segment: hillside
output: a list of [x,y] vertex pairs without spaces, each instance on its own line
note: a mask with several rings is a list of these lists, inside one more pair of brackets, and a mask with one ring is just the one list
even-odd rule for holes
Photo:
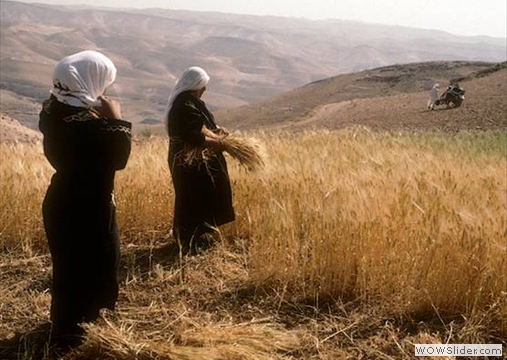
[[[366,126],[372,130],[395,131],[434,131],[455,132],[461,130],[484,130],[507,129],[507,62],[494,65],[489,63],[451,62],[434,62],[403,65],[398,65],[338,76],[312,83],[264,101],[233,109],[215,112],[220,124],[231,130],[278,129],[299,130],[321,128],[336,129],[354,126]],[[450,80],[459,80],[466,91],[466,99],[461,109],[447,110],[441,107],[434,111],[429,111],[425,108],[428,97],[428,90],[435,81],[441,83],[441,93]],[[0,141],[35,141],[40,138],[40,133],[24,126],[2,113]],[[29,99],[1,89],[2,101],[11,104],[15,119],[25,111],[39,112],[39,105]],[[137,125],[138,132],[166,134],[155,118],[152,123],[148,119]]]
[[26,127],[20,124],[17,120],[13,119],[6,115],[0,112],[0,142],[3,143],[30,142],[35,142],[39,141],[42,137],[41,133],[34,130]]
[[[362,125],[379,130],[414,130],[457,131],[463,129],[505,129],[507,125],[507,63],[496,65],[484,63],[452,62],[433,62],[404,65],[396,65],[357,73],[338,76],[321,81],[315,82],[265,101],[231,110],[222,111],[217,114],[224,126],[234,129],[250,129],[255,128],[274,129],[341,128],[354,125]],[[435,82],[441,83],[441,93],[452,79],[459,79],[466,92],[466,100],[461,108],[447,111],[443,108],[433,111],[426,111],[428,91]]]
[[[390,65],[426,61],[446,61],[453,60],[497,62],[506,60],[506,39],[483,37],[462,37],[438,31],[344,21],[314,21],[301,19],[192,12],[156,9],[132,10],[38,5],[1,0],[0,76],[1,110],[29,126],[35,127],[38,110],[31,105],[41,102],[48,94],[53,66],[63,56],[85,49],[98,49],[111,57],[120,71],[114,91],[122,98],[124,116],[137,124],[143,122],[152,124],[163,119],[167,100],[176,78],[186,66],[200,65],[207,69],[213,79],[205,99],[213,109],[233,108],[259,101],[309,83],[337,75]],[[20,112],[18,104],[21,100],[29,107]]]

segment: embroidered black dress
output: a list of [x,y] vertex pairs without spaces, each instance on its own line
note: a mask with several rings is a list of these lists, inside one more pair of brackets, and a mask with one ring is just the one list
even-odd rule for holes
[[53,281],[51,311],[51,319],[53,323],[53,336],[77,334],[81,332],[77,323],[91,321],[97,318],[101,308],[114,309],[118,294],[119,236],[116,219],[116,209],[113,194],[115,171],[125,168],[131,147],[131,124],[125,121],[102,118],[96,111],[67,105],[59,102],[52,96],[44,105],[40,115],[39,127],[44,135],[43,145],[45,155],[56,171],[52,178],[43,203],[43,219],[52,259],[53,269]]
[[202,234],[209,231],[209,225],[215,227],[233,221],[235,217],[232,202],[232,192],[225,158],[221,153],[215,154],[205,164],[197,162],[189,165],[183,161],[182,156],[185,146],[198,147],[203,145],[205,138],[201,131],[204,125],[211,130],[216,130],[217,126],[212,114],[206,107],[204,102],[187,91],[180,94],[175,100],[168,116],[168,131],[170,139],[169,154],[168,159],[175,192],[175,199],[173,229],[182,244],[183,250],[192,252],[191,243],[200,246],[199,242],[203,241]]

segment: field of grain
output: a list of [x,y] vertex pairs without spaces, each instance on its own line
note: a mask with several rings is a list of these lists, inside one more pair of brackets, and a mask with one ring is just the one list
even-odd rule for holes
[[[413,359],[414,343],[507,343],[507,133],[401,134],[373,133],[362,127],[339,131],[285,132],[252,134],[265,144],[269,158],[265,170],[252,175],[229,159],[237,221],[220,229],[221,243],[206,255],[181,259],[170,236],[173,194],[166,162],[167,140],[159,138],[136,141],[127,168],[116,175],[116,194],[122,238],[121,292],[117,311],[105,313],[99,323],[86,325],[87,337],[83,345],[59,356],[72,359]],[[40,207],[52,170],[42,154],[41,144],[0,144],[0,359],[25,359],[54,358],[56,353],[45,345],[49,312],[51,265],[45,243]]]

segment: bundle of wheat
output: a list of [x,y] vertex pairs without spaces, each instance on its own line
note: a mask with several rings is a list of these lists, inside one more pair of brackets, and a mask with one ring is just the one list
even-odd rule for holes
[[[226,136],[217,134],[204,126],[202,131],[205,136],[217,139],[220,139],[225,152],[238,161],[240,165],[244,166],[249,171],[255,171],[259,170],[265,166],[266,153],[263,146],[257,139],[241,137],[237,135],[228,135]],[[193,165],[200,163],[205,163],[213,154],[213,150],[201,147],[197,148],[193,147],[188,147],[183,155],[183,160],[186,164]]]
[[255,171],[259,170],[265,166],[265,151],[261,144],[256,139],[250,138],[243,138],[236,136],[228,136],[222,140],[225,150],[230,156],[239,161],[240,164],[250,171]]

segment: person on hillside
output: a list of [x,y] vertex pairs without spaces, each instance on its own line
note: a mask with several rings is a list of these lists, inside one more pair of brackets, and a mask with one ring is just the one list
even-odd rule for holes
[[429,110],[434,110],[434,107],[436,102],[439,98],[439,84],[437,83],[433,85],[433,86],[429,92],[429,98],[428,102],[427,107]]
[[[170,139],[168,161],[175,193],[173,225],[173,233],[180,247],[180,253],[194,255],[206,249],[212,245],[213,240],[208,234],[213,232],[219,226],[233,221],[235,217],[232,201],[232,194],[226,161],[222,153],[223,149],[221,139],[205,136],[202,131],[204,126],[215,133],[227,136],[227,132],[222,130],[216,125],[214,117],[201,98],[210,79],[209,75],[200,67],[190,67],[183,72],[169,98],[168,104],[167,123],[168,134]],[[205,164],[201,162],[190,164],[184,161],[185,149],[200,147],[209,148],[212,152]]]
[[113,194],[115,171],[125,168],[131,149],[131,123],[121,120],[120,102],[104,96],[105,89],[115,81],[117,70],[112,61],[103,54],[93,51],[84,51],[66,57],[59,61],[54,70],[50,99],[44,101],[40,114],[39,127],[44,136],[43,143],[44,154],[56,171],[53,176],[42,205],[44,226],[50,250],[53,268],[51,311],[50,309],[52,342],[67,345],[79,343],[83,329],[77,324],[96,320],[101,308],[114,309],[118,294],[119,237],[116,219],[116,207]]

